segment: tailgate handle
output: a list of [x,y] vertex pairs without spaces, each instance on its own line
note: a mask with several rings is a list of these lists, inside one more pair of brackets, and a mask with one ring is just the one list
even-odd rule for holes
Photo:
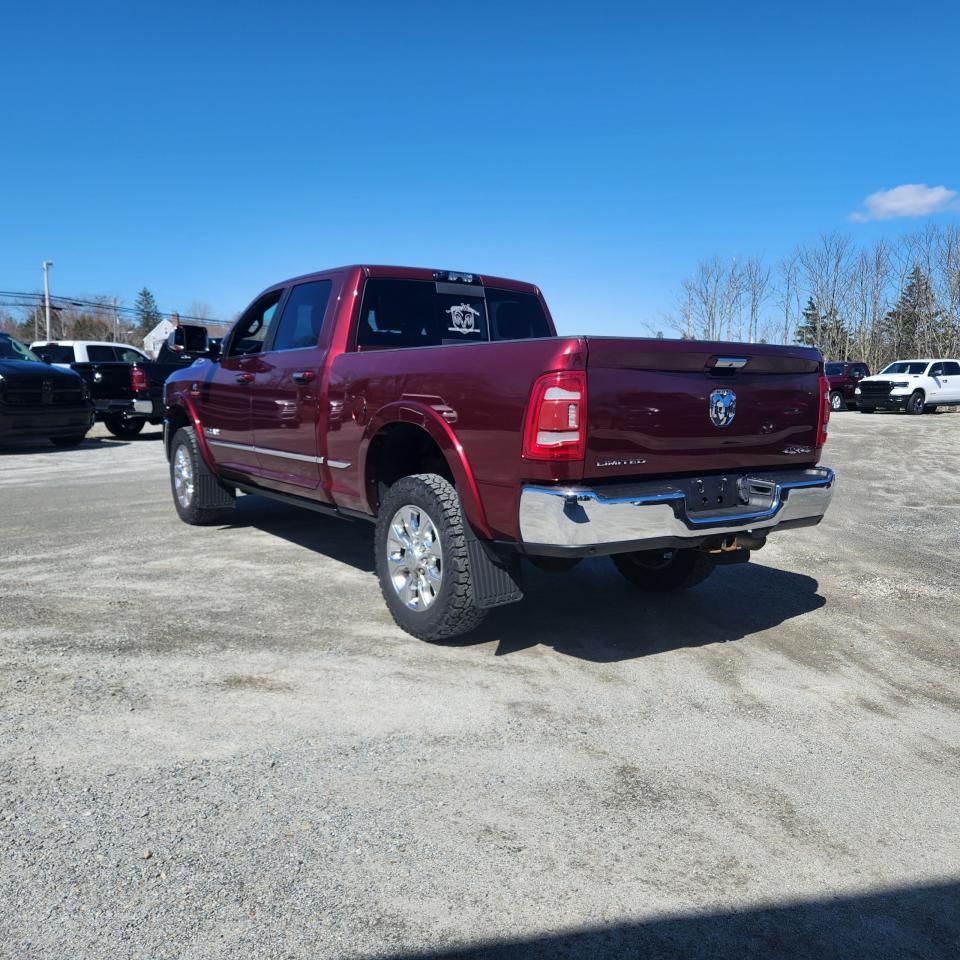
[[715,369],[734,370],[738,370],[745,366],[749,358],[725,356],[718,356],[711,359],[708,365]]

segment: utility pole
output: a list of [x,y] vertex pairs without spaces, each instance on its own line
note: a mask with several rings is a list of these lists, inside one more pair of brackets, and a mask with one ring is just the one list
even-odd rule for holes
[[49,342],[52,338],[50,303],[48,277],[48,273],[49,267],[53,266],[53,262],[44,260],[42,263],[44,278],[45,319],[46,323],[46,338]]

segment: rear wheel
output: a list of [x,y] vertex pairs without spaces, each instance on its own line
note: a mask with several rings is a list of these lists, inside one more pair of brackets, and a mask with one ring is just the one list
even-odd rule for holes
[[85,438],[85,433],[76,435],[57,437],[49,437],[52,444],[57,447],[64,448],[77,447]]
[[612,555],[611,559],[619,572],[637,588],[654,592],[683,590],[701,583],[711,574],[716,564],[711,555],[695,549],[664,549]]
[[384,600],[396,623],[412,636],[431,641],[453,637],[477,628],[487,612],[476,605],[467,546],[465,525],[457,492],[448,481],[436,474],[418,474],[402,478],[390,487],[381,503],[375,532],[375,564]]
[[845,403],[843,394],[838,391],[833,391],[830,395],[830,405],[832,411],[839,411],[845,408]]
[[233,492],[225,488],[205,464],[199,450],[196,434],[193,427],[182,427],[177,431],[171,446],[170,469],[171,485],[175,507],[182,520],[195,525],[214,523],[221,519],[225,510],[233,506],[235,501]]
[[122,439],[135,437],[143,430],[145,423],[145,419],[126,419],[120,416],[108,416],[103,419],[104,424],[109,432],[116,437]]
[[923,413],[925,401],[924,394],[920,391],[915,391],[911,396],[907,402],[905,412],[909,415],[919,415]]

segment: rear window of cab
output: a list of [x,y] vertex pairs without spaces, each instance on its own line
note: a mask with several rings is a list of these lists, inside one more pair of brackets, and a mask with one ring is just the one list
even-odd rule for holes
[[419,347],[500,340],[528,339],[551,336],[551,332],[542,304],[536,295],[487,286],[389,278],[369,278],[364,285],[357,336],[358,349]]

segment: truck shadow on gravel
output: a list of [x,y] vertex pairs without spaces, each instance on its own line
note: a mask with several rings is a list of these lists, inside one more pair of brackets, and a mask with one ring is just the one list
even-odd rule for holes
[[704,584],[685,592],[666,594],[644,593],[625,581],[606,558],[585,561],[566,574],[546,574],[528,568],[525,572],[525,596],[523,602],[496,610],[475,633],[450,643],[477,643],[498,641],[496,655],[506,655],[537,645],[549,646],[560,653],[595,662],[612,662],[657,654],[680,648],[732,642],[775,627],[825,606],[826,601],[818,592],[818,582],[809,576],[753,563],[717,569]]
[[960,931],[960,883],[949,882],[854,895],[839,896],[730,911],[707,912],[588,927],[524,938],[514,938],[446,949],[376,954],[383,960],[515,960],[522,958],[564,958],[582,960],[589,958],[642,958],[648,960],[703,958],[722,960],[844,958],[851,960],[891,960],[911,957],[941,960],[956,958]]
[[[667,594],[644,593],[625,581],[607,558],[585,560],[567,573],[544,573],[524,563],[524,600],[492,611],[482,626],[471,634],[443,642],[449,646],[470,646],[495,642],[498,657],[541,645],[551,647],[560,653],[595,662],[611,662],[662,653],[673,649],[731,642],[773,628],[823,607],[827,601],[818,592],[819,583],[810,576],[753,563],[718,568],[705,583],[686,592]],[[231,527],[253,527],[370,574],[370,603],[381,602],[373,572],[373,526],[363,521],[349,522],[307,513],[298,508],[254,496],[239,498]]]

